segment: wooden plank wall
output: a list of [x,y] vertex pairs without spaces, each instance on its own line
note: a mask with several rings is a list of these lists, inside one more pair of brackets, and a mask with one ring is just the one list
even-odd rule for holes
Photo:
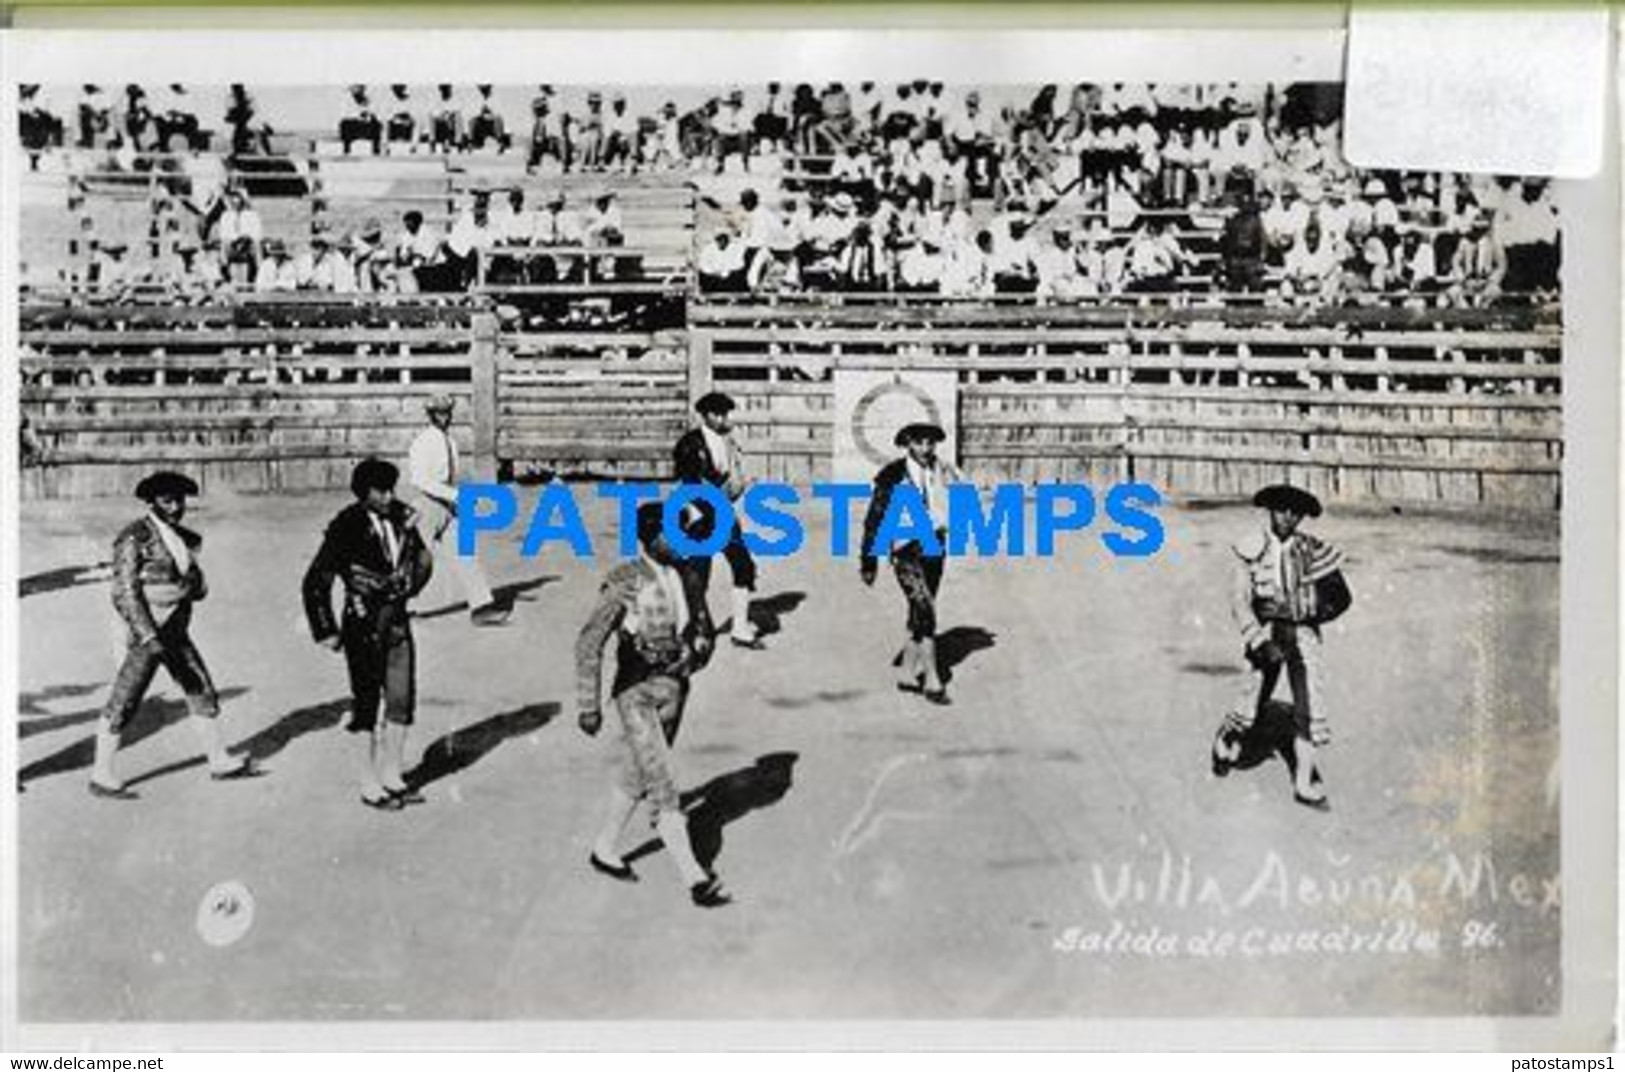
[[951,369],[960,377],[960,463],[978,479],[1023,482],[1144,480],[1178,498],[1238,497],[1270,481],[1291,479],[1332,500],[1480,504],[1549,509],[1559,504],[1562,448],[1560,330],[1521,313],[1478,312],[1446,327],[1406,312],[1356,331],[1312,321],[1237,327],[1212,323],[1209,312],[1051,310],[1040,327],[1027,309],[924,310],[718,307],[691,311],[694,351],[707,353],[708,380],[741,400],[735,419],[755,477],[803,482],[830,478],[834,368]]
[[[239,327],[230,322],[90,330],[83,323],[23,333],[27,351],[21,358],[21,409],[43,453],[43,463],[22,469],[23,497],[67,498],[128,494],[143,474],[157,467],[181,467],[207,488],[238,491],[289,491],[346,486],[353,463],[370,454],[399,459],[424,421],[423,401],[442,392],[459,399],[457,432],[463,448],[472,450],[471,400],[472,332],[466,324],[399,325],[392,327]],[[200,320],[216,311],[197,310]]]

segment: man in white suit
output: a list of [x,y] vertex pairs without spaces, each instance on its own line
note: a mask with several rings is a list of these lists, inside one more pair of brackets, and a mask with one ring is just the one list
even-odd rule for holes
[[450,432],[455,401],[450,396],[436,395],[424,405],[430,424],[418,434],[410,448],[408,462],[410,481],[418,493],[421,533],[437,558],[448,559],[463,588],[472,621],[477,625],[497,625],[507,620],[510,611],[498,604],[477,558],[459,556],[456,546],[457,484],[461,475],[459,453]]

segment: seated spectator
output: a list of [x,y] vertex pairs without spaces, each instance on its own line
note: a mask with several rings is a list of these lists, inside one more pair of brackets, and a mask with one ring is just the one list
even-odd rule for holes
[[166,90],[157,91],[152,107],[157,134],[157,152],[172,152],[172,140],[179,135],[181,139],[181,151],[205,148],[194,100],[183,84],[169,84]]
[[111,128],[111,117],[110,106],[106,96],[99,86],[87,84],[82,87],[77,107],[78,119],[78,147],[84,149],[96,148]]
[[668,100],[662,106],[660,115],[656,121],[654,134],[644,142],[644,155],[649,168],[656,170],[675,170],[685,163],[682,140],[682,126],[676,103]]
[[93,289],[103,297],[116,301],[122,301],[137,279],[136,275],[125,255],[128,251],[127,243],[115,240],[97,244],[93,252],[90,280]]
[[169,256],[160,263],[155,279],[175,301],[187,304],[197,304],[208,300],[219,292],[224,281],[217,250],[204,250],[194,241],[187,239],[177,243]]
[[294,259],[294,272],[298,289],[340,294],[356,293],[357,287],[353,269],[343,250],[330,231],[324,227],[318,227],[311,239],[311,250]]
[[965,170],[966,181],[972,196],[990,196],[998,167],[999,157],[994,144],[992,118],[982,110],[980,94],[976,89],[967,92],[960,107],[949,110],[944,129],[951,150],[950,158],[961,162]]
[[223,209],[218,221],[217,238],[224,257],[228,278],[235,284],[244,284],[257,277],[259,252],[264,236],[260,216],[250,202],[246,191],[239,187],[231,187],[226,194]]
[[[1306,199],[1310,203],[1312,217],[1318,222],[1325,240],[1341,258],[1346,257],[1350,242],[1350,214],[1345,193],[1341,185],[1335,183],[1329,187],[1312,186],[1306,189]],[[1318,193],[1322,194],[1320,202],[1316,203],[1314,196]]]
[[1318,225],[1310,225],[1300,238],[1294,238],[1284,257],[1283,271],[1286,293],[1314,298],[1329,298],[1336,292],[1341,271],[1339,259],[1331,244],[1325,240]]
[[880,145],[892,147],[893,151],[910,140],[921,125],[911,98],[912,88],[907,84],[894,87],[893,99],[883,105],[875,133]]
[[545,246],[578,246],[586,244],[585,225],[578,213],[568,208],[565,194],[562,189],[556,189],[549,194],[543,210],[538,214],[533,226],[533,242]]
[[1506,267],[1505,258],[1493,235],[1490,213],[1482,210],[1467,222],[1465,233],[1457,243],[1450,263],[1448,281],[1455,293],[1465,302],[1471,304],[1499,293],[1501,281]]
[[628,111],[625,93],[616,92],[612,97],[610,111],[605,121],[605,135],[604,166],[618,169],[624,173],[635,170],[635,164],[640,158],[641,127],[638,119]]
[[531,140],[527,161],[527,169],[534,172],[550,157],[562,171],[567,165],[567,138],[563,115],[555,106],[550,87],[544,86],[539,94],[533,98],[531,106],[532,116]]
[[466,146],[466,135],[462,108],[456,97],[455,88],[449,84],[439,84],[436,90],[437,96],[430,119],[430,146],[432,151],[442,153],[461,151]]
[[847,194],[855,201],[865,203],[874,197],[877,191],[872,156],[855,142],[845,146],[835,157],[830,174],[830,187],[834,192]]
[[359,142],[370,146],[373,154],[377,155],[382,152],[383,124],[372,110],[367,89],[365,85],[353,85],[348,90],[351,102],[351,110],[339,122],[339,135],[345,155],[349,155],[354,144]]
[[936,293],[940,290],[947,267],[946,260],[942,253],[940,236],[922,232],[917,238],[904,246],[898,255],[894,286],[897,291],[904,293]]
[[1173,234],[1169,233],[1161,219],[1151,218],[1131,240],[1127,254],[1128,279],[1125,290],[1131,293],[1166,293],[1177,289],[1179,274],[1191,264],[1189,256]]
[[199,240],[206,240],[228,205],[226,194],[229,173],[224,161],[214,153],[192,151],[179,162],[183,180],[176,186],[187,193],[182,199],[182,205],[199,217]]
[[144,91],[140,85],[126,85],[122,135],[127,145],[136,153],[145,153],[155,148],[157,144],[155,122]]
[[526,247],[532,245],[536,234],[536,215],[526,208],[524,190],[517,186],[507,191],[506,197],[497,205],[492,214],[492,225],[496,245],[503,247]]
[[822,106],[818,96],[811,85],[803,83],[795,87],[791,102],[792,137],[798,153],[812,153],[815,133],[823,121]]
[[976,233],[973,243],[959,246],[952,251],[943,270],[940,291],[944,296],[957,298],[988,297],[994,292],[991,265],[994,249],[992,233],[984,229]]
[[[1235,211],[1227,218],[1220,238],[1219,249],[1225,291],[1235,294],[1253,293],[1262,290],[1267,255],[1270,245],[1258,202],[1247,192],[1237,199]],[[1267,190],[1260,196],[1268,196]]]
[[350,239],[348,256],[354,279],[355,290],[366,295],[397,291],[393,258],[385,245],[381,220],[369,217]]
[[752,122],[745,112],[743,90],[736,88],[731,90],[719,107],[712,121],[712,127],[715,138],[713,148],[716,174],[725,172],[729,158],[736,158],[741,167],[748,170],[748,160]]
[[1261,125],[1257,119],[1248,117],[1235,120],[1220,132],[1212,163],[1216,170],[1225,171],[1239,167],[1254,175],[1264,172],[1278,163],[1271,151]]
[[466,290],[480,279],[486,256],[494,246],[497,237],[490,218],[490,196],[487,190],[474,190],[471,205],[461,213],[453,226],[445,244],[446,260],[458,290]]
[[569,156],[566,168],[582,168],[593,170],[600,166],[603,152],[604,124],[602,93],[598,90],[589,90],[585,97],[584,112],[566,114],[565,121]]
[[1015,214],[1004,221],[1004,233],[997,238],[988,264],[995,293],[1031,293],[1037,288],[1036,249],[1030,236],[1031,220]]
[[858,137],[857,123],[853,115],[851,96],[841,83],[829,83],[818,97],[819,112],[822,118],[813,132],[811,151],[817,155],[831,155],[837,153]]
[[1363,199],[1370,209],[1370,229],[1380,231],[1394,231],[1400,226],[1401,220],[1397,205],[1391,196],[1387,181],[1380,176],[1371,176],[1366,182],[1362,191]]
[[887,288],[889,275],[884,262],[884,251],[869,222],[860,220],[854,226],[850,236],[837,253],[836,262],[837,289],[848,292],[877,292]]
[[1276,265],[1283,263],[1286,250],[1299,243],[1308,223],[1309,210],[1295,189],[1288,187],[1281,192],[1279,199],[1270,204],[1267,191],[1262,195],[1266,200],[1267,207],[1260,213],[1268,244],[1267,261]]
[[1035,291],[1038,297],[1063,300],[1075,299],[1085,295],[1084,279],[1078,263],[1078,251],[1074,248],[1070,227],[1058,225],[1051,230],[1050,243],[1036,253],[1034,266],[1036,282]]
[[386,106],[389,113],[386,121],[385,136],[389,145],[409,147],[415,144],[419,133],[419,123],[413,112],[409,86],[402,84],[391,84],[390,89],[390,99]]
[[1395,278],[1392,250],[1388,233],[1372,230],[1364,239],[1347,264],[1353,285],[1357,290],[1368,293],[1380,293],[1390,288]]
[[1440,289],[1434,243],[1431,237],[1413,228],[1403,234],[1395,262],[1396,285],[1403,290],[1413,293],[1431,293]]
[[19,85],[19,134],[22,146],[30,155],[30,170],[37,170],[39,155],[47,149],[63,147],[64,139],[64,125],[62,119],[51,110],[40,86],[36,84]]
[[264,244],[264,257],[260,262],[258,272],[254,280],[253,288],[257,293],[290,292],[299,289],[299,275],[284,241],[279,238],[270,238]]
[[742,250],[727,229],[717,230],[710,243],[701,249],[696,262],[696,270],[700,291],[704,293],[730,293],[741,292],[746,289],[746,264]]
[[484,150],[488,147],[493,147],[499,152],[506,152],[511,146],[511,138],[507,131],[505,122],[493,99],[494,86],[487,84],[476,86],[476,96],[473,103],[474,113],[469,125],[468,146],[476,150]]
[[232,130],[231,140],[232,154],[236,156],[247,156],[256,153],[267,156],[271,153],[270,140],[273,131],[268,123],[255,124],[256,112],[254,103],[243,84],[232,84],[229,88],[228,106],[223,118]]
[[791,103],[783,96],[781,83],[768,82],[764,97],[756,109],[751,128],[755,138],[755,151],[759,153],[766,150],[783,152],[789,145],[791,132]]
[[433,228],[425,224],[423,214],[415,209],[403,213],[402,221],[403,229],[394,242],[394,260],[397,267],[409,271],[431,265],[439,259],[441,252],[441,239]]
[[614,190],[606,187],[596,192],[593,198],[593,204],[586,214],[582,224],[584,243],[590,246],[619,246],[625,244],[625,225],[620,207],[616,204],[617,196]]

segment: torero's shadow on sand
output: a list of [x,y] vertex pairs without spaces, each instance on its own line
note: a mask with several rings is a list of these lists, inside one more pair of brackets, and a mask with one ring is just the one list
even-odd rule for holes
[[[698,787],[680,794],[682,806],[687,815],[691,840],[697,861],[709,870],[722,851],[724,827],[753,811],[773,805],[786,795],[793,783],[793,768],[800,756],[794,752],[776,752],[760,756],[752,764],[718,776]],[[662,843],[656,838],[647,841],[624,855],[625,862],[631,863],[656,851]]]
[[1285,701],[1272,699],[1264,704],[1258,713],[1251,728],[1238,739],[1240,754],[1237,759],[1214,768],[1214,773],[1222,777],[1232,771],[1253,769],[1275,758],[1281,758],[1291,776],[1296,775],[1296,763],[1292,743],[1298,731],[1298,720],[1293,705]]
[[[954,626],[936,635],[937,662],[940,676],[945,684],[953,679],[955,668],[977,652],[989,649],[996,645],[996,634],[977,626]],[[901,667],[903,659],[903,651],[899,650],[893,657],[892,667]]]
[[[183,698],[146,699],[121,734],[120,748],[128,748],[161,730],[184,720],[189,712]],[[23,767],[18,772],[19,787],[39,778],[90,768],[95,758],[95,738],[93,734]],[[80,722],[95,722],[100,715],[100,707],[58,717],[58,726]],[[231,687],[219,690],[218,696],[223,707],[231,699],[248,691],[245,687]],[[200,756],[195,762],[203,762]]]
[[[349,700],[339,699],[294,710],[271,725],[230,747],[228,751],[231,755],[247,757],[259,766],[282,751],[294,740],[307,734],[328,729],[339,724],[350,705]],[[126,786],[133,787],[166,775],[200,766],[206,762],[204,756],[195,756],[154,769],[127,781]]]
[[402,776],[411,788],[421,787],[471,766],[508,739],[525,735],[544,726],[560,713],[560,704],[544,702],[496,715],[469,726],[459,728],[431,742],[425,749],[417,765]]
[[782,632],[782,617],[794,613],[807,598],[806,593],[799,591],[788,591],[776,593],[768,597],[751,600],[749,607],[749,618],[762,638]]
[[[551,574],[497,586],[492,589],[493,604],[497,609],[508,612],[514,611],[520,602],[532,602],[537,598],[529,593],[562,579],[557,575]],[[452,603],[439,606],[427,611],[414,612],[415,620],[430,621],[469,610],[466,599],[461,599]]]
[[110,563],[100,562],[92,565],[62,567],[20,578],[18,584],[18,598],[26,598],[93,583],[106,582],[109,578]]

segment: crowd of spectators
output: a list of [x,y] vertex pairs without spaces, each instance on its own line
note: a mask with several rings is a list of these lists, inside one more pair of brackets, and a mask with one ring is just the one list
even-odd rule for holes
[[[376,216],[342,230],[319,212],[304,242],[269,233],[250,196],[240,185],[227,184],[202,205],[156,186],[149,203],[150,222],[143,256],[133,256],[129,243],[96,238],[90,216],[81,219],[82,234],[69,252],[84,269],[77,278],[56,280],[112,298],[159,294],[183,302],[201,302],[231,291],[269,293],[304,291],[340,294],[456,293],[476,284],[606,283],[642,275],[637,253],[625,250],[625,227],[615,192],[607,187],[578,196],[574,205],[561,188],[542,195],[542,204],[529,205],[523,188],[473,189],[447,227],[437,227],[418,209],[409,209],[389,228]],[[24,270],[24,285],[45,283],[39,272]]]
[[[692,264],[702,290],[713,293],[911,292],[970,298],[1019,293],[1058,300],[1165,293],[1257,294],[1302,302],[1402,299],[1468,305],[1557,290],[1560,240],[1550,189],[1541,181],[1354,170],[1342,157],[1339,89],[1328,85],[1076,85],[1019,93],[915,82],[761,86],[667,100],[643,91],[635,110],[624,92],[537,87],[527,117],[511,115],[513,98],[488,86],[350,86],[334,109],[342,151],[521,154],[534,171],[685,171],[707,192]],[[151,248],[144,259],[84,234],[93,281],[114,286],[143,271],[188,294],[222,286],[366,293],[458,290],[473,282],[541,283],[622,278],[626,258],[507,256],[515,246],[614,247],[623,237],[611,185],[577,205],[527,205],[522,190],[476,194],[444,233],[410,212],[393,236],[376,220],[341,233],[319,218],[308,237],[266,236],[244,192],[234,188],[184,85],[159,89],[82,87],[71,107],[51,106],[38,86],[22,86],[22,140],[31,153],[66,145],[130,154],[176,152],[188,186],[156,190]],[[270,130],[245,87],[232,86],[225,116],[234,156],[269,152]]]

